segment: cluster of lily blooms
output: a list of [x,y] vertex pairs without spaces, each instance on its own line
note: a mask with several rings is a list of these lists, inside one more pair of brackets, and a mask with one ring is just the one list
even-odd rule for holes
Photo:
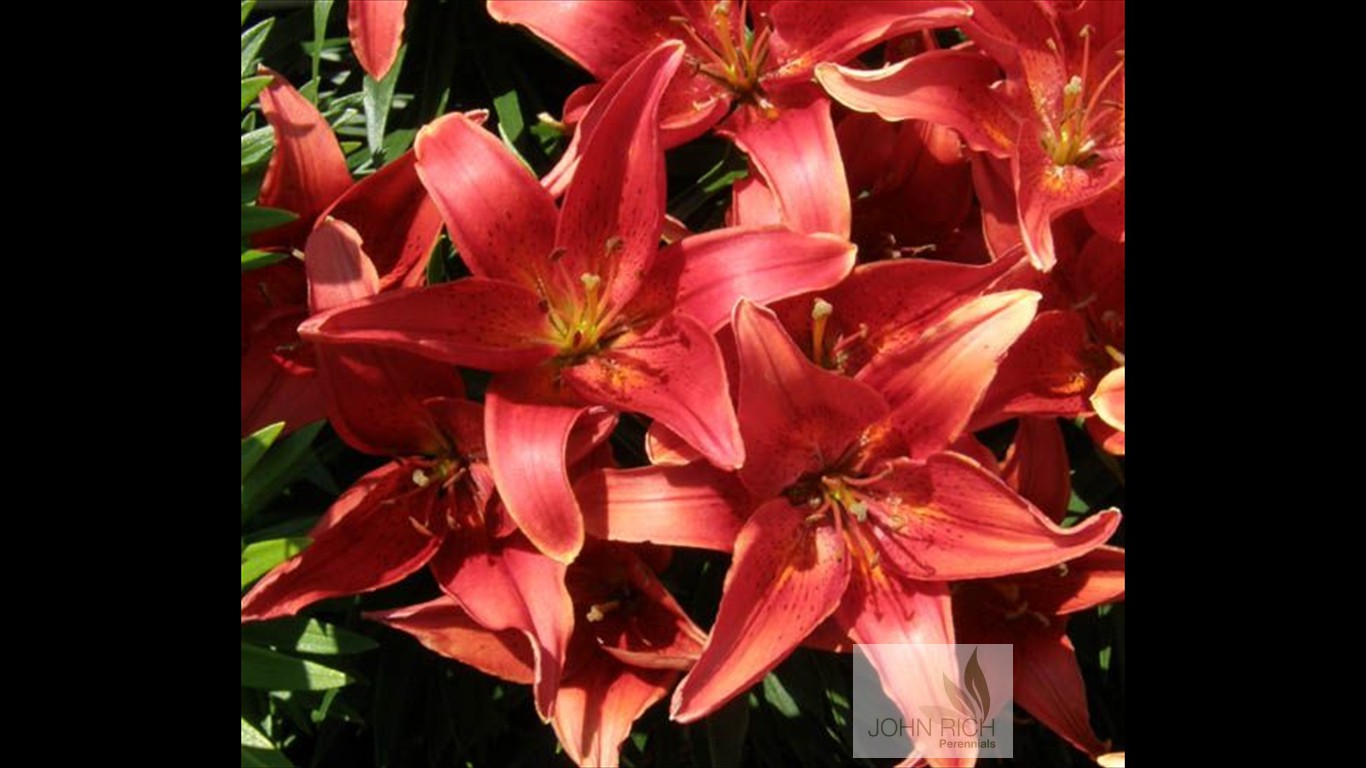
[[[312,105],[278,74],[259,101],[276,143],[258,203],[301,215],[253,243],[304,255],[243,275],[242,433],[282,419],[292,428],[324,416],[353,449],[392,459],[345,490],[311,533],[312,545],[265,577],[241,599],[243,622],[292,615],[321,599],[379,590],[427,567],[444,593],[432,602],[369,614],[441,654],[534,689],[535,706],[579,765],[617,765],[619,747],[642,712],[667,696],[673,721],[697,722],[743,693],[800,646],[847,653],[853,644],[1014,643],[1016,703],[1088,755],[1107,750],[1089,725],[1082,679],[1065,628],[1068,614],[1123,597],[1124,550],[1109,545],[1121,513],[1107,508],[1063,527],[1071,486],[1060,418],[1081,421],[1101,450],[1124,454],[1124,2],[873,1],[487,2],[495,19],[524,26],[597,78],[568,99],[562,122],[573,137],[559,165],[539,180],[485,126],[485,110],[448,114],[421,129],[412,151],[354,182],[334,134]],[[735,185],[726,227],[694,234],[665,214],[665,150],[714,131],[748,154],[750,174]],[[716,619],[708,632],[693,622],[658,578],[675,546],[732,554]],[[886,645],[871,657],[889,696],[912,718],[919,692],[913,652]],[[351,19],[358,52],[373,75],[401,33],[403,3],[350,4],[399,7],[398,24]],[[645,467],[619,469],[607,440],[622,417],[645,422]],[[428,286],[426,263],[443,225],[471,276]],[[1002,460],[973,435],[1008,420],[1018,424]],[[481,403],[467,398],[458,367],[490,373]]]

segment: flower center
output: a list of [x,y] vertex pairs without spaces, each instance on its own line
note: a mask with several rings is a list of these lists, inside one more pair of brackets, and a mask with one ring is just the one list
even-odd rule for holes
[[[1090,80],[1090,45],[1093,29],[1087,25],[1079,34],[1083,41],[1082,68],[1080,74],[1072,76],[1063,89],[1062,111],[1055,122],[1049,115],[1050,110],[1040,105],[1039,112],[1045,125],[1045,131],[1040,137],[1045,151],[1057,166],[1088,167],[1098,159],[1098,147],[1117,138],[1122,140],[1124,107],[1123,101],[1103,100],[1102,96],[1124,69],[1124,50],[1114,52],[1118,60],[1097,83]],[[1051,38],[1048,45],[1056,52],[1058,47]]]
[[672,21],[680,25],[694,45],[692,49],[702,56],[690,55],[689,59],[698,72],[716,81],[733,92],[737,99],[753,104],[770,117],[776,116],[776,109],[763,93],[760,82],[768,55],[772,26],[766,14],[757,14],[757,22],[751,27],[746,24],[747,0],[740,0],[738,13],[730,0],[716,0],[708,15],[711,36],[717,43],[711,44],[686,17],[673,17]]
[[541,308],[546,313],[553,330],[553,342],[561,349],[555,359],[560,366],[576,366],[599,352],[629,328],[619,321],[619,307],[610,306],[604,285],[611,280],[610,268],[624,244],[622,238],[614,236],[605,245],[605,257],[595,270],[580,274],[576,281],[569,273],[563,261],[564,251],[560,248],[550,254],[552,269],[549,279],[553,285],[548,286],[544,280],[538,280],[538,291],[541,297]]

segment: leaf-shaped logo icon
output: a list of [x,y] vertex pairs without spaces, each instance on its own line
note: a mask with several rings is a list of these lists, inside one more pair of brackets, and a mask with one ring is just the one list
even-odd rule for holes
[[975,648],[965,668],[964,675],[966,685],[968,690],[978,707],[978,721],[985,721],[990,711],[990,693],[985,675],[978,661],[977,650]]
[[945,674],[942,675],[945,690],[949,698],[950,702],[959,712],[965,718],[973,718],[973,713],[969,702],[966,693],[949,678]]

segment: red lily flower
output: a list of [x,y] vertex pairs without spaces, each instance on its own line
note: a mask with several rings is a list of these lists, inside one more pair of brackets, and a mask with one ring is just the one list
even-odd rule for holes
[[682,59],[682,44],[665,42],[604,85],[597,127],[584,150],[584,162],[558,211],[551,196],[493,136],[462,115],[448,115],[422,131],[417,140],[419,172],[445,218],[449,233],[475,277],[419,290],[393,292],[315,316],[300,329],[307,339],[330,344],[373,343],[407,350],[452,363],[496,372],[486,394],[486,430],[492,471],[511,516],[542,552],[570,563],[583,543],[583,525],[566,471],[565,441],[576,422],[592,409],[632,410],[655,418],[720,467],[739,467],[744,455],[720,352],[711,332],[724,323],[737,296],[781,297],[839,281],[853,265],[853,246],[829,235],[804,236],[776,228],[738,228],[689,237],[659,252],[664,192],[663,158],[656,125],[659,100]]
[[[635,721],[651,706],[664,697],[698,655],[706,638],[662,585],[645,559],[622,545],[591,542],[565,574],[577,618],[563,678],[556,694],[553,724],[564,750],[577,765],[613,768],[619,764],[619,749]],[[514,633],[489,631],[471,620],[455,601],[445,596],[420,605],[366,615],[413,636],[429,649],[511,682],[528,683],[533,677],[526,640]]]
[[[267,575],[242,600],[242,621],[261,620],[294,614],[319,599],[371,591],[394,584],[428,564],[439,584],[486,628],[524,632],[532,642],[536,673],[538,712],[549,718],[572,624],[562,565],[540,555],[510,524],[494,500],[494,483],[485,460],[482,407],[461,398],[464,390],[454,368],[404,351],[355,345],[318,348],[319,379],[328,397],[328,416],[340,435],[358,450],[399,457],[362,478],[338,499],[310,533],[312,545]],[[309,238],[307,259],[310,297],[316,310],[375,294],[380,282],[354,228],[330,218]]]
[[[1062,530],[970,458],[941,450],[912,460],[906,447],[924,435],[913,433],[909,442],[892,424],[893,411],[881,395],[867,385],[812,364],[785,333],[772,311],[741,301],[733,323],[741,360],[739,418],[751,457],[734,478],[701,479],[705,465],[650,467],[626,471],[602,470],[585,475],[578,484],[591,527],[615,538],[735,550],[717,618],[704,652],[673,696],[673,719],[688,723],[706,715],[762,677],[833,615],[837,634],[862,643],[953,642],[946,581],[1041,568],[1075,557],[1105,542],[1118,523],[1118,512],[1106,511],[1070,529]],[[906,702],[913,681],[888,674],[892,659],[873,658],[893,699]],[[672,525],[659,523],[672,512]]]
[[[692,0],[634,3],[588,0],[550,3],[528,0],[488,0],[489,13],[502,22],[522,24],[605,82],[639,52],[670,38],[686,42],[688,66],[680,70],[665,93],[659,121],[666,148],[697,138],[714,126],[749,155],[753,167],[777,194],[788,225],[800,232],[828,232],[848,237],[850,229],[850,206],[826,97],[809,82],[815,62],[846,60],[885,39],[914,29],[954,25],[967,18],[967,5],[947,0],[901,0],[864,4],[770,1]],[[553,191],[580,165],[573,142],[562,161],[547,179]],[[577,129],[576,141],[594,130],[590,115]],[[580,105],[588,94],[578,94],[570,99]]]
[[[828,64],[817,66],[815,75],[829,94],[846,106],[859,111],[874,112],[889,120],[923,119],[956,129],[971,148],[1009,162],[1009,188],[1013,193],[1019,232],[1033,265],[1046,272],[1055,264],[1052,221],[1067,211],[1097,203],[1095,217],[1109,233],[1123,235],[1123,193],[1115,191],[1124,178],[1124,2],[1085,3],[1075,10],[1044,2],[978,2],[965,29],[981,50],[934,50],[872,73]],[[977,174],[984,207],[990,202],[985,176],[1004,176],[998,169]],[[998,66],[1005,69],[1006,79],[1000,82]]]
[[407,4],[406,0],[351,0],[348,4],[347,22],[352,48],[365,71],[375,81],[383,79],[394,63],[402,40]]
[[[256,248],[292,252],[302,248],[316,224],[329,216],[351,223],[363,237],[380,273],[380,288],[418,284],[425,274],[426,259],[439,235],[441,219],[417,178],[413,153],[407,153],[353,185],[336,137],[315,107],[279,75],[262,68],[274,78],[260,96],[263,114],[274,129],[275,148],[258,197],[258,205],[289,210],[299,215],[299,220],[252,236]],[[288,259],[277,264],[242,274],[242,431],[244,436],[270,423],[285,421],[287,431],[324,417],[327,405],[315,382],[313,349],[299,340],[295,327],[309,315],[303,264],[297,259]]]
[[1098,548],[1078,558],[1047,569],[989,580],[961,582],[952,588],[954,623],[961,641],[975,643],[1009,643],[1015,645],[1015,701],[1060,736],[1093,758],[1109,750],[1110,744],[1101,741],[1090,727],[1084,685],[1073,647],[1065,632],[1068,615],[1124,598],[1124,550],[1109,546]]

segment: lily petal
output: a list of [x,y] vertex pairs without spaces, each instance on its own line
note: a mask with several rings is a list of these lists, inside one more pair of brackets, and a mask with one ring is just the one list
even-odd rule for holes
[[379,291],[398,285],[413,285],[424,279],[427,261],[439,236],[442,224],[441,215],[416,174],[416,153],[410,150],[358,182],[339,198],[320,216],[320,222],[330,216],[347,222],[359,232],[380,276]]
[[1046,418],[1021,418],[1014,440],[1001,467],[1003,479],[1053,520],[1060,523],[1065,516],[1071,496],[1070,466],[1061,429],[1056,419]]
[[376,590],[402,580],[425,564],[436,550],[441,539],[431,534],[436,493],[415,487],[410,473],[397,463],[387,464],[363,477],[338,499],[310,533],[313,543],[300,554],[269,573],[241,599],[241,621],[263,620],[291,615],[321,599]]
[[1010,581],[1020,587],[1022,596],[1032,609],[1047,614],[1066,615],[1107,603],[1123,601],[1125,594],[1125,550],[1117,547],[1102,546],[1064,564],[1051,568],[1011,577]]
[[[241,430],[244,437],[265,426],[281,421],[286,422],[286,432],[327,417],[325,398],[314,380],[314,367],[283,363],[281,352],[300,346],[295,328],[306,315],[301,311],[283,313],[253,334],[241,360]],[[312,350],[298,350],[304,354]]]
[[1121,521],[1117,510],[1105,510],[1067,529],[1059,527],[1002,482],[973,461],[958,454],[939,453],[922,463],[903,459],[889,462],[892,473],[871,488],[867,502],[882,524],[873,528],[885,560],[906,576],[917,579],[947,580],[984,578],[1044,568],[1075,558],[1105,543]]
[[513,683],[530,684],[534,682],[534,660],[531,647],[523,633],[516,630],[491,631],[472,619],[453,598],[444,594],[436,599],[416,605],[384,611],[366,612],[364,618],[383,623],[394,629],[410,634],[424,646],[440,655],[465,663],[485,673]]
[[786,223],[794,230],[805,233],[827,232],[848,240],[851,229],[851,206],[843,165],[830,114],[830,100],[813,85],[785,89],[775,117],[767,116],[754,107],[742,106],[724,122],[718,132],[731,138],[749,156],[750,162],[776,196],[782,208]]
[[714,711],[772,670],[837,608],[849,582],[850,562],[843,539],[831,524],[807,525],[804,510],[791,505],[786,499],[775,499],[758,508],[741,531],[735,545],[735,558],[725,580],[719,611],[707,644],[696,665],[675,690],[670,715],[676,722],[691,723]]
[[1010,114],[990,86],[999,79],[1000,71],[996,62],[976,51],[932,50],[877,70],[861,70],[825,63],[816,66],[815,76],[832,98],[857,112],[874,113],[889,121],[918,119],[955,129],[972,149],[1005,158],[1013,155],[1019,121]]
[[273,78],[259,96],[262,113],[274,130],[274,147],[257,199],[259,206],[288,210],[298,215],[296,220],[253,236],[252,243],[258,247],[298,247],[303,244],[317,216],[353,184],[339,144],[329,124],[312,104],[299,93],[284,77],[262,66],[259,72]]
[[556,733],[568,756],[578,765],[614,768],[619,765],[619,752],[635,721],[656,702],[666,695],[680,673],[672,670],[636,668],[624,665],[603,654],[597,654],[566,681],[558,690],[553,723]]
[[1088,222],[1102,235],[1111,240],[1122,243],[1125,241],[1125,184],[1122,180],[1107,192],[1085,207],[1084,212]]
[[352,48],[365,71],[375,81],[383,79],[395,62],[402,39],[407,4],[405,0],[352,0],[348,4],[347,19]]
[[603,281],[608,306],[623,307],[637,291],[658,250],[665,206],[666,181],[663,150],[658,136],[659,99],[682,60],[684,45],[672,40],[657,46],[631,66],[618,72],[599,95],[600,111],[591,134],[585,136],[582,160],[565,197],[555,236],[555,247],[564,249],[564,261],[571,277],[592,273]]
[[507,149],[498,138],[482,127],[484,112],[453,113],[440,118],[423,128],[415,139],[416,171],[432,198],[463,261],[475,276],[513,282],[533,292],[549,270],[558,213],[553,200],[530,172]]
[[549,370],[536,369],[528,372],[495,376],[488,387],[485,404],[487,449],[496,485],[509,513],[529,539],[543,552],[563,563],[572,563],[582,546],[584,537],[583,520],[567,474],[566,455],[570,432],[589,405],[564,398],[549,380]]
[[647,457],[652,465],[680,466],[689,464],[702,458],[700,453],[675,433],[656,420],[647,428],[645,438],[645,449]]
[[740,356],[739,418],[750,458],[740,471],[741,481],[759,498],[772,498],[806,472],[823,469],[844,453],[871,424],[885,417],[889,410],[882,396],[866,385],[818,367],[809,361],[791,340],[772,311],[743,300],[736,305],[733,324]]
[[562,378],[585,400],[641,413],[660,421],[719,467],[732,470],[744,463],[745,451],[729,394],[729,385],[721,353],[709,330],[687,315],[672,314],[641,333],[628,332],[606,350],[588,358],[583,364],[563,369]]
[[671,0],[642,3],[546,2],[540,0],[488,0],[487,10],[494,19],[504,23],[522,25],[589,71],[598,80],[605,81],[646,47],[672,35],[677,28],[669,19],[684,15],[679,4]]
[[694,547],[725,552],[732,551],[737,536],[753,503],[748,494],[733,474],[720,472],[704,462],[680,466],[643,467],[625,470],[599,470],[586,475],[575,484],[575,492],[583,509],[585,529],[593,535],[607,540]]
[[1068,418],[1090,411],[1086,394],[1097,374],[1092,354],[1088,352],[1088,333],[1084,317],[1073,311],[1051,310],[1038,314],[1001,361],[997,373],[974,415],[970,429],[980,430],[1017,416],[1056,416]]
[[1013,638],[1018,647],[1016,655],[1019,662],[1015,670],[1015,700],[1050,729],[1088,755],[1095,756],[1108,750],[1108,745],[1097,737],[1090,725],[1085,688],[1072,643],[1061,626],[1050,632],[1031,632]]
[[845,61],[881,41],[919,30],[940,27],[953,27],[970,18],[972,12],[967,3],[950,0],[879,0],[879,2],[855,4],[815,2],[794,2],[774,3],[771,12],[774,28],[773,51],[778,58],[792,60],[783,68],[798,79],[808,79],[810,65],[800,66],[801,62]]
[[1123,433],[1125,427],[1125,366],[1120,366],[1109,373],[1101,380],[1091,398],[1091,403],[1095,408],[1097,415],[1109,425]]
[[[954,626],[948,587],[945,583],[913,581],[881,569],[858,571],[851,577],[849,591],[836,616],[840,626],[844,627],[877,673],[885,693],[908,720],[922,717],[920,704],[941,699],[943,670],[957,667],[951,652],[935,647],[954,643]],[[954,756],[960,759],[975,757],[974,751]],[[935,759],[932,764],[944,764],[949,761]],[[918,754],[912,753],[903,764]]]
[[449,595],[456,599],[475,621],[492,631],[521,630],[531,642],[535,669],[535,701],[537,710],[543,720],[549,720],[560,683],[574,620],[571,597],[565,585],[565,565],[540,554],[524,536],[515,536],[493,543],[480,530],[466,530],[448,537],[446,544],[432,561],[434,575]]
[[712,332],[729,322],[736,301],[741,298],[764,303],[836,285],[854,268],[856,247],[846,240],[827,234],[803,235],[781,227],[731,227],[689,237],[663,250],[644,292],[649,292],[656,286],[676,297],[675,311],[691,316]]
[[492,371],[513,370],[529,367],[550,358],[558,350],[549,340],[554,332],[536,294],[516,284],[479,278],[468,278],[433,286],[395,290],[312,316],[298,328],[300,336],[315,343],[348,344],[370,344],[407,351],[452,364]]
[[1033,319],[1040,296],[1036,292],[1019,290],[991,294],[966,302],[915,339],[883,349],[855,377],[884,395],[892,409],[892,420],[903,433],[913,456],[921,457],[946,448],[964,429],[996,373],[1001,358]]
[[782,207],[777,198],[761,179],[753,176],[747,176],[736,181],[732,186],[732,202],[725,219],[727,226],[784,226]]

